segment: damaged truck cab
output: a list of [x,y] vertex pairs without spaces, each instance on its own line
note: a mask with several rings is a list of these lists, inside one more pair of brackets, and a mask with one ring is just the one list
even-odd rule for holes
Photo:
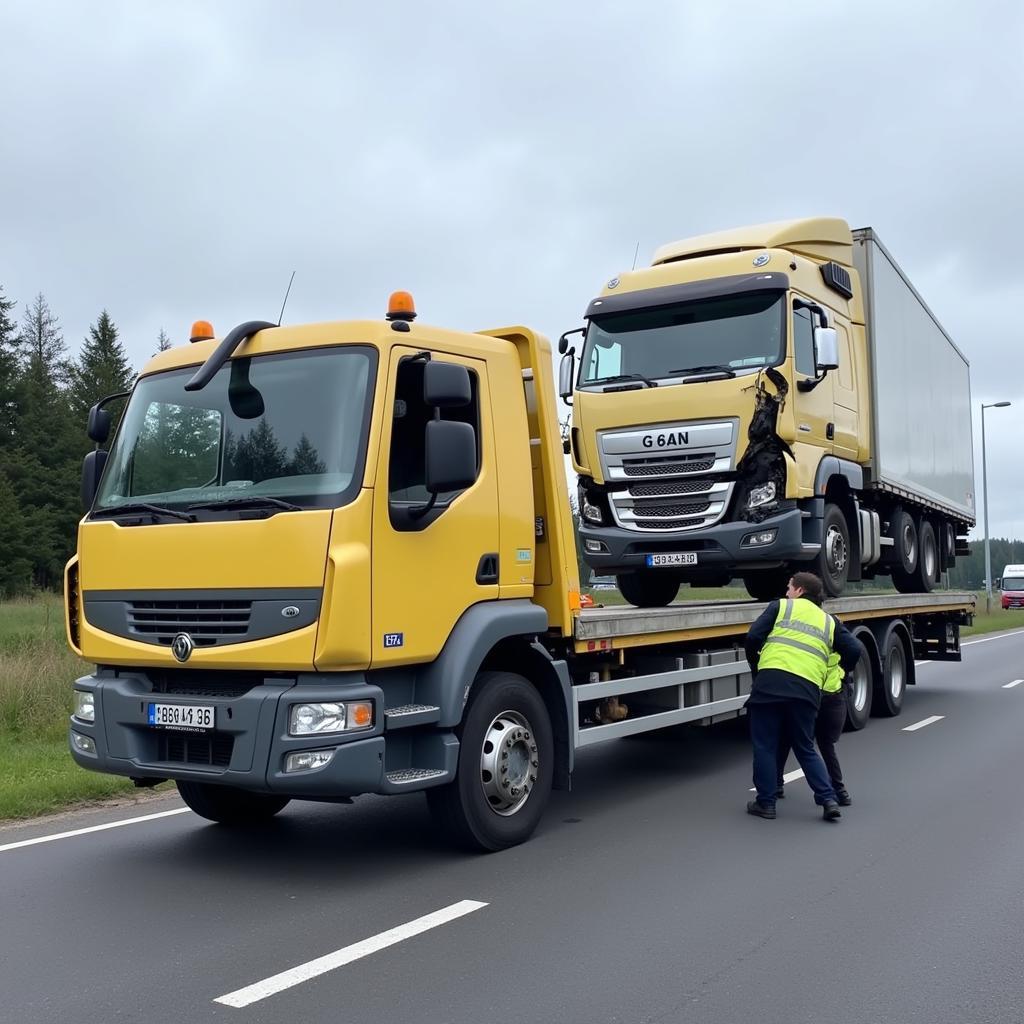
[[586,310],[578,372],[568,333],[562,337],[561,393],[573,406],[570,448],[579,483],[580,530],[584,557],[597,574],[614,574],[626,599],[639,606],[660,606],[673,600],[681,583],[719,587],[739,575],[757,600],[779,596],[791,571],[808,568],[822,577],[829,596],[840,595],[848,582],[888,573],[902,592],[928,592],[966,543],[958,540],[974,523],[968,364],[869,229],[852,233],[844,220],[819,218],[735,230],[667,245],[657,252],[651,267],[613,277]]

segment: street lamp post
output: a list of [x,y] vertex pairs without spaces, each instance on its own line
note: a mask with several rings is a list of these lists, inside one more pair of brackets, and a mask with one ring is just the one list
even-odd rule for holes
[[991,615],[992,587],[992,578],[989,531],[987,489],[987,476],[985,433],[985,409],[990,408],[1002,408],[1012,405],[1008,400],[999,402],[981,405],[982,449],[984,533],[986,592],[986,613]]

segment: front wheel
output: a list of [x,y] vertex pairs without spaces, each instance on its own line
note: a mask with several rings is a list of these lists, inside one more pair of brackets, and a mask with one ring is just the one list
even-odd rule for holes
[[672,574],[654,571],[619,574],[616,579],[619,590],[626,601],[634,606],[642,608],[667,606],[676,598],[680,585],[680,580]]
[[447,785],[427,790],[428,805],[443,829],[462,847],[484,851],[496,851],[522,843],[533,833],[543,815],[552,787],[554,750],[552,726],[542,695],[525,678],[508,672],[484,672],[476,679],[462,724],[456,730],[460,743],[459,762],[455,780]]
[[177,780],[176,785],[182,799],[191,810],[200,816],[215,822],[228,825],[243,825],[259,823],[270,819],[290,802],[289,798],[270,794],[255,793],[226,786]]
[[842,595],[849,577],[851,551],[848,525],[841,509],[835,504],[827,503],[824,510],[822,544],[820,552],[814,564],[814,570],[821,579],[826,597],[838,597]]

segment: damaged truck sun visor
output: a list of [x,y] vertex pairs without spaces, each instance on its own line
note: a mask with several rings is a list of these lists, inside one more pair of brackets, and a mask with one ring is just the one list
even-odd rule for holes
[[786,291],[789,287],[789,276],[784,273],[758,273],[737,275],[682,284],[625,292],[620,294],[603,296],[593,299],[588,306],[585,314],[586,318],[627,311],[671,305],[711,298],[745,293],[767,291]]

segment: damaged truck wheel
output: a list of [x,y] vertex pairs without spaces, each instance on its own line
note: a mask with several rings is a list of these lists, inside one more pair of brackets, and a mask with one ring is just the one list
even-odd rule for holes
[[680,585],[679,578],[672,574],[647,571],[621,574],[616,577],[618,588],[627,602],[637,607],[663,607],[669,604],[676,598]]
[[826,503],[822,525],[822,544],[818,557],[810,567],[822,580],[826,597],[838,597],[843,593],[848,579],[850,566],[850,547],[849,528],[842,510],[834,503]]

